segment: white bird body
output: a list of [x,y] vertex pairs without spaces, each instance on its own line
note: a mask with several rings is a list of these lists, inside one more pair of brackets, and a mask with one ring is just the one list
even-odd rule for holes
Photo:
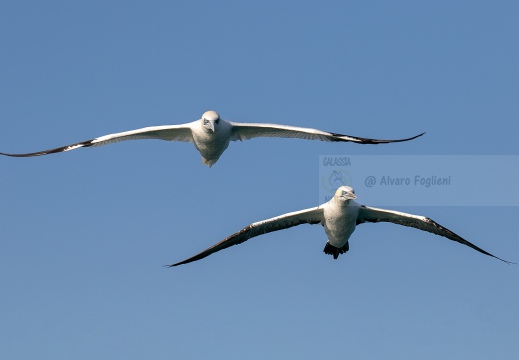
[[214,111],[208,111],[203,114],[201,119],[189,123],[178,125],[170,125],[147,127],[134,130],[111,134],[61,147],[32,153],[13,154],[0,152],[1,155],[16,157],[25,157],[38,156],[61,152],[65,152],[83,147],[91,147],[104,145],[127,140],[148,139],[157,139],[171,141],[193,142],[202,157],[202,162],[210,167],[215,164],[229,145],[230,141],[241,141],[259,137],[274,137],[341,142],[354,142],[364,144],[375,144],[408,141],[423,135],[423,133],[410,138],[394,140],[381,140],[364,138],[327,132],[315,129],[273,124],[251,123],[237,123],[221,119],[218,113]]
[[230,144],[232,126],[228,121],[220,120],[219,125],[214,128],[214,130],[205,128],[202,122],[199,121],[192,123],[191,128],[194,144],[196,148],[202,156],[202,162],[210,167],[217,161]]
[[507,263],[509,262],[493,255],[473,244],[427,217],[409,214],[390,210],[379,209],[362,205],[353,200],[357,198],[352,188],[348,186],[341,186],[337,190],[333,198],[326,203],[320,206],[289,213],[254,223],[233,234],[196,255],[182,261],[168,266],[176,266],[199,260],[228,247],[242,243],[254,237],[271,232],[280,230],[303,224],[321,224],[324,228],[328,240],[323,251],[337,259],[339,255],[349,251],[349,240],[357,225],[367,222],[390,222],[401,225],[412,227],[438,235],[442,236],[470,247],[484,254],[498,259]]
[[335,196],[332,199],[323,205],[323,224],[325,232],[328,238],[328,242],[333,246],[337,248],[341,248],[345,246],[353,232],[355,231],[356,221],[359,211],[360,205],[352,200],[346,202],[342,201],[337,201]]

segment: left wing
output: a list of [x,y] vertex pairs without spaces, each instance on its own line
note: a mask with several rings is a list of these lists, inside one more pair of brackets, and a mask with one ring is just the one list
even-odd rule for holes
[[3,155],[13,157],[31,157],[63,152],[73,150],[84,147],[89,147],[100,146],[122,141],[142,139],[157,139],[171,141],[177,141],[188,142],[193,141],[191,127],[191,123],[188,124],[176,125],[154,126],[102,136],[97,138],[76,143],[52,149],[29,153],[19,153],[17,154],[0,152],[0,155]]
[[357,224],[361,224],[365,222],[390,222],[405,226],[412,227],[438,235],[442,236],[470,247],[482,253],[500,260],[509,264],[512,263],[497,257],[464,239],[450,230],[437,223],[431,219],[423,216],[414,215],[400,212],[375,208],[362,205],[359,211],[357,222]]
[[382,140],[365,138],[328,132],[310,128],[297,127],[293,126],[273,124],[253,123],[241,123],[229,122],[232,126],[231,140],[235,141],[240,140],[247,140],[258,137],[271,137],[296,138],[310,140],[316,140],[336,142],[352,142],[364,144],[374,144],[398,142],[408,141],[414,139],[423,135],[424,133],[408,138],[393,140]]
[[192,257],[177,263],[167,266],[170,267],[177,266],[202,259],[214,253],[234,245],[240,244],[254,237],[271,232],[285,229],[302,224],[317,224],[322,222],[323,218],[323,208],[318,207],[285,214],[277,217],[276,217],[254,223],[231,235],[220,242],[210,247],[198,254]]

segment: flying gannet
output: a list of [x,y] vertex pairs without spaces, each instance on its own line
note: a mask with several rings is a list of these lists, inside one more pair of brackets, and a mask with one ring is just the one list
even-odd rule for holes
[[353,189],[348,186],[340,186],[331,200],[320,206],[290,213],[254,223],[231,235],[220,242],[210,247],[196,255],[180,262],[168,265],[170,267],[181,265],[202,259],[214,253],[234,245],[240,244],[254,237],[271,232],[285,229],[302,224],[319,224],[323,226],[328,239],[323,251],[337,259],[339,255],[349,251],[349,239],[357,225],[367,222],[390,222],[401,225],[412,227],[441,236],[468,246],[482,253],[510,264],[510,262],[497,257],[471,243],[427,217],[371,207],[359,204],[353,200],[357,198]]
[[394,140],[381,140],[357,137],[308,128],[264,123],[238,123],[221,119],[218,113],[214,111],[208,111],[203,114],[201,119],[186,124],[157,126],[149,127],[123,132],[111,134],[61,147],[47,150],[30,153],[13,154],[0,152],[1,155],[16,157],[29,157],[69,151],[77,148],[99,146],[126,140],[147,139],[157,139],[171,141],[193,142],[202,157],[202,162],[210,167],[217,162],[219,158],[229,145],[230,141],[241,141],[259,137],[270,137],[293,138],[338,142],[352,142],[364,144],[374,144],[409,141],[423,135],[423,133],[409,138]]

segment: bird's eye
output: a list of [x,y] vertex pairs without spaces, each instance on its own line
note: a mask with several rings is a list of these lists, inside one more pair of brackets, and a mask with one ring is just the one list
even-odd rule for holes
[[209,120],[205,119],[204,120],[204,125],[207,125],[209,122]]
[[219,119],[216,119],[215,122],[216,125],[220,124],[219,123]]

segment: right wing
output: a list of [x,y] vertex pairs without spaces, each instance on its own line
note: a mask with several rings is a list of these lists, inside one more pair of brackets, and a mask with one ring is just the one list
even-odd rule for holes
[[232,133],[231,140],[235,141],[240,140],[240,141],[247,140],[259,137],[267,137],[296,138],[310,140],[317,140],[333,142],[352,142],[364,144],[374,144],[400,142],[412,140],[423,135],[424,133],[408,138],[392,140],[385,140],[365,138],[329,132],[316,129],[277,124],[259,123],[243,123],[229,122],[232,126]]
[[180,262],[167,266],[170,267],[177,266],[202,259],[214,253],[234,245],[240,244],[254,237],[264,234],[288,228],[302,224],[317,224],[323,221],[323,207],[317,207],[289,213],[283,215],[254,223],[246,227],[216,244],[196,255]]
[[509,264],[514,263],[502,259],[480,248],[431,219],[427,217],[389,210],[382,209],[361,205],[357,221],[357,225],[367,222],[371,222],[375,223],[380,222],[389,222],[400,225],[417,228],[417,229],[439,235],[467,246],[486,255],[493,257]]
[[84,141],[61,147],[52,149],[30,153],[13,154],[0,152],[0,155],[15,157],[27,157],[38,156],[68,151],[83,147],[100,146],[121,141],[141,139],[157,139],[171,141],[179,141],[188,142],[193,141],[190,123],[186,123],[188,124],[157,126],[149,127],[123,132],[106,135],[90,140]]

